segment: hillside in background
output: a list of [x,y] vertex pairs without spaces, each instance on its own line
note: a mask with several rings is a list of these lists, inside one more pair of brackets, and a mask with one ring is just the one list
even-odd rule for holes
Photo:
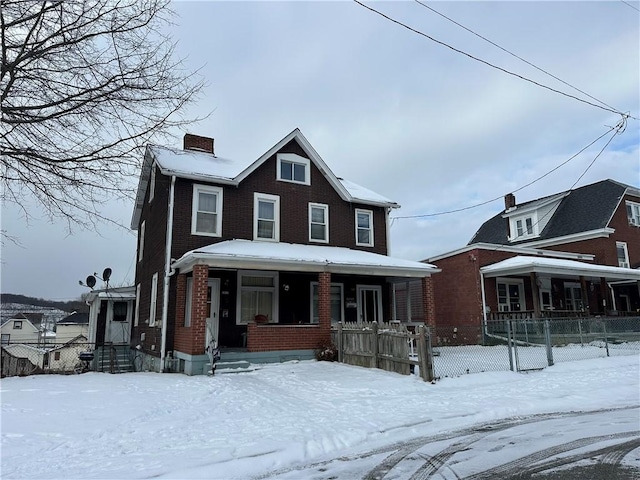
[[66,302],[54,301],[16,294],[2,293],[0,296],[0,302],[2,305],[2,310],[5,310],[5,306],[8,304],[15,304],[53,309],[55,309],[70,313],[75,311],[80,312],[89,312],[89,306],[81,299]]

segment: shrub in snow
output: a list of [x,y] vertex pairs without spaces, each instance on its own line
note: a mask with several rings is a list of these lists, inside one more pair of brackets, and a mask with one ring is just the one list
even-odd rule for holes
[[319,346],[315,352],[315,356],[318,361],[330,361],[332,362],[338,360],[338,351],[336,346],[330,342],[321,342]]

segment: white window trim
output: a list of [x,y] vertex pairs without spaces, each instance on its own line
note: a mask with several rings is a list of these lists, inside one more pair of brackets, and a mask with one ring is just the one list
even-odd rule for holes
[[[280,238],[280,196],[255,192],[254,193],[254,207],[253,236],[254,240],[263,241],[279,242]],[[266,238],[258,237],[258,223],[259,201],[274,202],[274,238]]]
[[146,220],[141,223],[139,235],[138,256],[138,262],[142,261],[143,256],[144,246],[145,236],[145,232]]
[[[374,234],[373,215],[373,211],[364,209],[355,209],[355,240],[357,246],[363,246],[374,247]],[[368,243],[360,243],[358,240],[358,232],[359,228],[358,223],[358,214],[367,214],[370,220],[369,223],[370,236],[369,234],[370,242]]]
[[134,326],[138,326],[139,322],[140,299],[140,293],[141,285],[137,283],[136,288],[136,298],[135,303],[136,301],[134,320]]
[[[626,268],[630,268],[630,263],[627,244],[626,242],[616,242],[616,257],[618,261],[618,266],[621,267]],[[624,265],[620,263],[620,259],[618,257],[617,252],[618,248],[622,248],[625,256]]]
[[630,201],[626,201],[625,206],[631,208],[631,215],[630,217],[627,211],[627,216],[629,224],[640,227],[640,204]]
[[158,276],[157,272],[153,274],[151,285],[151,293],[149,315],[149,320],[148,322],[150,327],[156,326],[157,304],[157,294]]
[[272,287],[244,287],[253,290],[273,291],[273,297],[272,316],[270,319],[269,323],[279,323],[279,273],[275,271],[247,270],[239,270],[237,276],[236,315],[236,325],[247,325],[247,322],[242,322],[241,315],[241,304],[242,282],[242,276],[257,276],[272,277],[274,286]]
[[151,203],[154,198],[155,191],[156,175],[156,167],[154,162],[151,167],[150,182],[150,187],[149,198],[148,203]]
[[[538,219],[537,212],[532,212],[529,214],[510,218],[510,227],[511,235],[509,239],[511,241],[518,241],[524,239],[535,238],[539,236],[538,225]],[[518,236],[517,227],[517,222],[522,220],[523,228],[523,234]],[[530,235],[527,231],[526,220],[531,218],[532,226],[532,232]]]
[[[304,157],[300,156],[296,154],[288,153],[277,153],[276,170],[276,179],[279,181],[304,185],[310,185],[311,181],[310,177],[311,175],[310,160]],[[300,164],[305,166],[305,180],[302,182],[291,179],[292,180],[281,178],[281,165],[282,161],[295,164]]]
[[499,293],[498,284],[503,283],[501,284],[514,285],[518,285],[519,289],[519,295],[521,299],[521,311],[525,311],[527,310],[525,290],[524,289],[524,280],[520,279],[516,279],[500,277],[496,277],[496,300],[498,307],[498,311],[503,311],[500,308]]
[[[313,295],[314,287],[316,287],[320,284],[317,282],[310,282],[310,324],[316,324],[320,323],[314,320],[313,309],[314,296]],[[340,313],[341,317],[339,321],[345,322],[344,321],[345,316],[344,311],[344,283],[331,283],[330,286],[333,287],[340,287],[340,294],[341,308]],[[334,322],[332,319],[332,323]]]
[[[221,237],[222,233],[223,196],[223,190],[221,187],[217,187],[205,185],[193,184],[192,207],[191,232],[192,235],[215,237]],[[199,192],[214,194],[216,195],[216,231],[212,233],[210,232],[200,232],[196,230],[197,224],[197,217],[199,202]]]
[[[309,241],[317,243],[329,243],[329,207],[327,204],[313,203],[309,203],[308,211],[309,227]],[[324,210],[324,215],[325,223],[323,224],[325,228],[325,239],[316,239],[312,238],[312,208],[316,208]]]
[[193,277],[186,277],[185,293],[185,297],[184,327],[191,327],[192,302],[193,282]]

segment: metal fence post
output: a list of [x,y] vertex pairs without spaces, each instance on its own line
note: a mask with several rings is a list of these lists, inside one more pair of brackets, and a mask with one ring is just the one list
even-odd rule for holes
[[509,360],[510,370],[515,372],[514,367],[513,359],[512,344],[512,337],[511,324],[511,320],[506,320],[507,328],[507,341]]
[[546,347],[548,366],[553,366],[554,364],[552,347],[551,334],[549,320],[545,318],[544,323],[545,341]]
[[341,320],[340,322],[338,322],[337,340],[338,356],[338,361],[339,363],[343,363],[343,325]]
[[609,351],[608,343],[606,326],[606,322],[604,320],[602,321],[604,338],[606,353],[607,357],[609,357],[610,356]]

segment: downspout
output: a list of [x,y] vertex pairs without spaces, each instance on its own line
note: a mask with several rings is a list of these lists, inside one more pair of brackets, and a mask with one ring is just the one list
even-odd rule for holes
[[171,177],[171,184],[169,193],[166,240],[165,253],[165,269],[164,278],[163,299],[161,345],[161,351],[160,366],[161,372],[165,372],[166,345],[167,339],[168,306],[169,300],[169,288],[170,278],[173,272],[171,270],[171,258],[172,238],[173,220],[174,198],[176,175]]
[[389,214],[391,210],[391,207],[387,207],[386,209],[385,207],[385,226],[386,232],[385,230],[386,238],[386,245],[387,249],[386,255],[389,256],[390,254],[391,248],[390,231],[389,218]]
[[[611,299],[612,303],[611,306],[613,311],[615,311],[617,310],[615,294],[614,288],[610,282],[607,282],[608,287],[609,286],[611,293]],[[606,316],[606,312],[605,310],[605,314]]]

